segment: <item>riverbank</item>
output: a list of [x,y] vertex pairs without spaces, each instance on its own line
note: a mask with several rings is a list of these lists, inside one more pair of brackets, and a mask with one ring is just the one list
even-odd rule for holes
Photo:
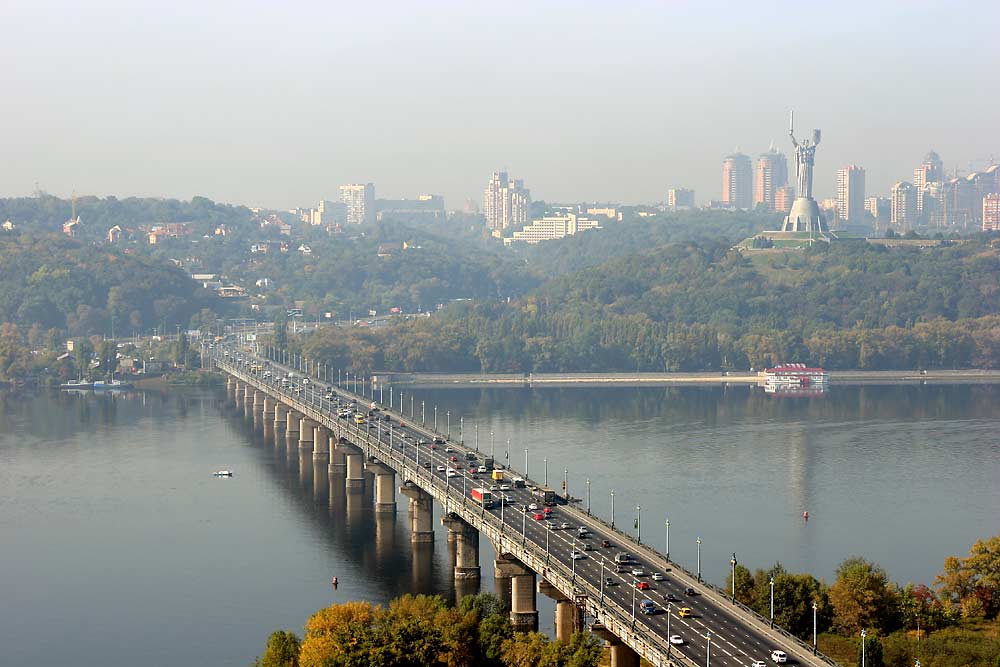
[[[377,373],[377,381],[394,384],[407,384],[438,387],[487,385],[492,386],[528,386],[535,385],[560,386],[645,386],[763,384],[763,378],[755,373],[732,371],[728,372],[624,373],[553,373],[499,374]],[[938,370],[870,371],[855,370],[851,371],[829,371],[831,384],[849,385],[870,384],[984,384],[1000,383],[1000,370]]]

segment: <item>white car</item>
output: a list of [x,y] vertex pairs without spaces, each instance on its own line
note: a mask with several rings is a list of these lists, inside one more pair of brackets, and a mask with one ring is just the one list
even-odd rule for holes
[[454,451],[455,450],[451,447],[449,446],[445,448],[445,452],[448,453],[453,453]]
[[652,579],[655,581],[663,581],[665,578],[663,574],[659,572],[656,572],[652,574]]
[[571,558],[574,560],[581,560],[586,558],[586,555],[583,553],[575,550],[571,552]]
[[571,528],[570,524],[566,522],[561,522],[563,523],[559,524],[559,528],[564,530],[569,529]]
[[766,663],[762,660],[755,660],[750,663],[750,667],[766,667]]
[[783,651],[775,649],[771,654],[771,660],[776,663],[787,663],[787,654]]
[[638,577],[645,576],[645,572],[643,568],[634,568],[630,571],[632,575]]
[[485,465],[482,465],[478,467],[478,473],[483,474],[488,473],[489,471]]
[[538,505],[535,503],[530,503],[528,506],[528,510],[533,511],[539,510],[538,509]]
[[437,468],[437,472],[444,472],[446,471],[446,467],[443,465],[438,465]]
[[451,468],[449,468],[448,470],[447,468],[446,476],[450,478],[458,475],[457,471]]
[[682,645],[685,643],[681,636],[676,634],[669,637],[669,643],[673,645]]

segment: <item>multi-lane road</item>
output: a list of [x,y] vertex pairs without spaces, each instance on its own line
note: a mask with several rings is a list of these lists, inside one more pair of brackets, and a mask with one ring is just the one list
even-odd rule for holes
[[[572,505],[556,505],[547,517],[541,510],[541,501],[532,494],[530,479],[524,488],[514,488],[512,479],[520,474],[507,470],[503,481],[493,481],[488,473],[475,473],[473,468],[484,464],[484,456],[450,440],[436,445],[433,438],[446,438],[409,421],[409,417],[381,406],[377,415],[387,415],[389,420],[371,419],[362,425],[355,425],[353,416],[345,418],[349,429],[367,430],[367,435],[439,479],[466,498],[473,488],[494,486],[493,496],[508,498],[488,511],[503,528],[504,536],[531,545],[547,559],[560,563],[601,595],[601,600],[624,611],[637,632],[659,637],[661,646],[674,634],[684,643],[670,646],[673,657],[680,655],[699,665],[707,664],[709,651],[711,664],[751,666],[755,660],[771,664],[772,650],[779,649],[788,653],[789,663],[828,665],[799,644],[775,632],[711,588],[704,586],[648,547],[634,543],[597,518]],[[323,413],[336,418],[339,411],[355,405],[361,414],[368,415],[368,399],[314,380],[307,383],[299,376],[286,388],[279,381],[291,370],[260,358],[255,360],[268,365],[254,372],[276,393],[316,407]],[[629,553],[628,571],[619,573],[615,557],[622,553]],[[655,603],[655,613],[643,614],[643,600]],[[249,359],[247,351],[231,349],[234,361],[241,355]],[[688,608],[691,614],[679,615],[680,608]],[[528,508],[533,502],[539,505],[537,512]],[[654,580],[653,573],[662,574],[662,580]],[[649,588],[641,591],[638,586],[644,582]],[[270,371],[270,378],[263,378],[264,371]],[[225,352],[216,351],[221,361]],[[546,519],[534,518],[541,512]],[[572,553],[583,554],[574,560]],[[581,537],[581,526],[587,533]]]

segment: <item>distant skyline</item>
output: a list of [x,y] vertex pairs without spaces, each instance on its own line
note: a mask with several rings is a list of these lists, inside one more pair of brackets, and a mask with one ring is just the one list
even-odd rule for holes
[[754,159],[772,144],[788,156],[787,112],[794,107],[798,132],[824,130],[816,161],[816,198],[836,197],[837,169],[853,164],[865,168],[867,195],[888,196],[892,183],[909,179],[929,149],[941,154],[946,170],[979,168],[1000,155],[1000,95],[993,84],[1000,67],[1000,5],[994,2],[843,2],[824,7],[795,3],[640,2],[506,3],[469,2],[273,3],[88,3],[9,0],[0,7],[1,40],[0,196],[29,196],[37,186],[54,194],[191,197],[282,209],[336,199],[341,184],[374,182],[377,197],[415,197],[421,193],[443,194],[450,210],[481,198],[493,171],[505,168],[522,178],[536,200],[641,203],[665,201],[669,187],[693,188],[699,205],[721,197],[721,162],[737,148]]

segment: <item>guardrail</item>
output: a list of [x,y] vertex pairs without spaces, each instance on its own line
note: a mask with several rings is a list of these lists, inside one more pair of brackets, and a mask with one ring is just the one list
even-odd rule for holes
[[[519,545],[506,534],[498,517],[487,512],[473,513],[469,506],[478,507],[460,490],[451,486],[449,477],[442,481],[433,474],[372,436],[369,431],[339,419],[332,408],[323,412],[323,401],[317,398],[315,392],[303,392],[299,395],[273,384],[232,362],[219,357],[216,350],[215,362],[243,381],[269,393],[274,392],[282,396],[283,402],[304,414],[309,410],[320,416],[308,415],[342,438],[345,433],[354,437],[352,443],[368,456],[390,465],[408,481],[415,483],[441,503],[447,513],[454,513],[485,534],[502,551],[505,546],[511,549],[509,553],[546,579],[562,592],[575,598],[578,590],[585,591],[585,610],[645,659],[658,666],[679,660],[681,664],[692,665],[692,661],[679,654],[671,654],[669,644],[655,634],[653,642],[637,633],[631,614],[608,598],[595,603],[592,596],[601,592],[580,577],[574,578],[570,569],[557,560],[554,566],[544,555],[540,558],[524,543]],[[764,626],[758,630],[775,632],[810,658],[815,658],[832,667],[841,667],[833,659],[820,652],[814,652],[813,647],[739,601],[733,601],[727,592],[699,578],[683,566],[667,559],[652,548],[591,513],[567,504],[566,511],[583,522],[595,523],[667,567],[683,572],[693,583],[710,591],[715,602],[723,607],[730,606]],[[429,437],[439,437],[467,451],[471,449],[422,424],[408,423],[409,427]],[[368,398],[355,394],[332,383],[341,394],[366,402]],[[384,408],[401,420],[411,419],[404,415]],[[526,484],[532,481],[524,474]]]

